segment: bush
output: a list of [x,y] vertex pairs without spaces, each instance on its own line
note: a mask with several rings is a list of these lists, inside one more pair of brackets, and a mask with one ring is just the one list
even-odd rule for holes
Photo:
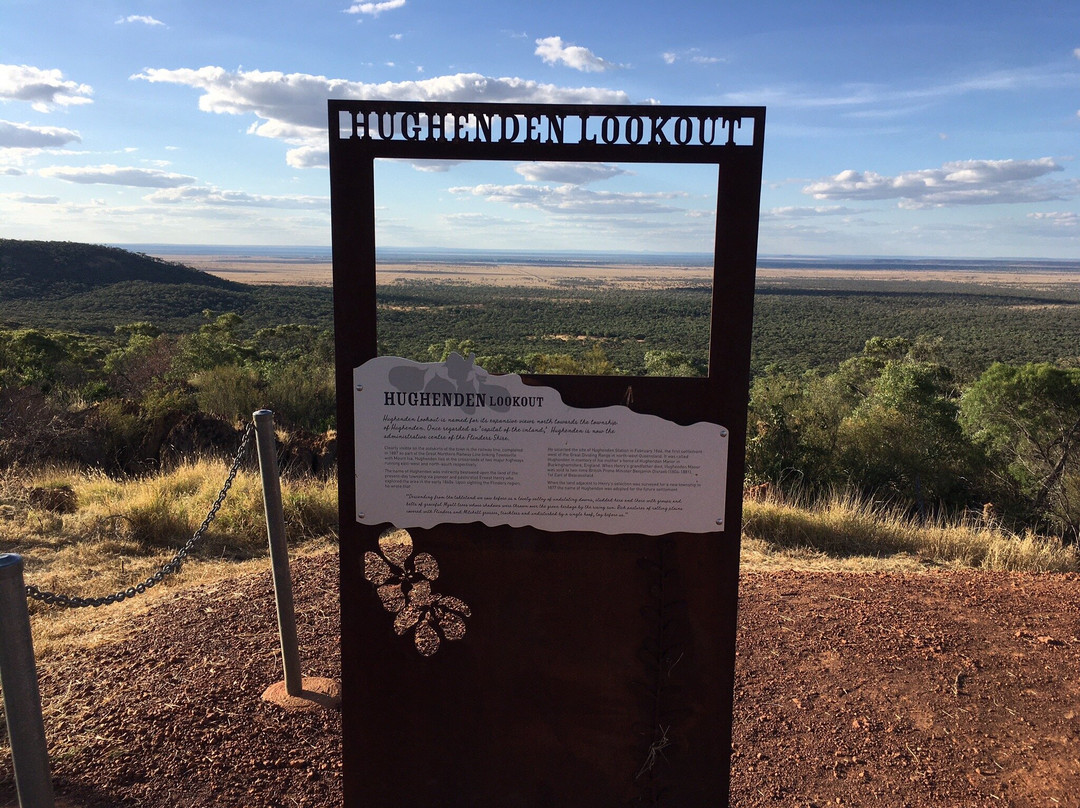
[[271,372],[266,382],[263,397],[264,406],[274,411],[276,422],[283,426],[299,427],[319,434],[331,428],[335,425],[336,399],[334,371],[332,366],[297,361]]
[[191,379],[191,384],[196,389],[195,397],[200,409],[205,412],[215,415],[233,423],[246,423],[250,418],[252,412],[261,408],[262,393],[257,374],[251,370],[231,365],[222,365],[196,374]]

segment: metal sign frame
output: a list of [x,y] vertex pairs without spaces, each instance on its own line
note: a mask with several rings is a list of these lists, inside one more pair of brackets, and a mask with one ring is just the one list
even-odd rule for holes
[[[342,637],[344,785],[346,806],[715,806],[728,804],[741,503],[765,112],[763,107],[475,104],[330,100],[329,122],[338,422]],[[360,458],[354,449],[352,371],[377,354],[374,162],[377,158],[706,164],[719,167],[708,377],[702,378],[523,376],[525,383],[552,386],[569,406],[588,408],[622,405],[684,425],[704,421],[730,430],[725,533],[656,535],[544,532],[531,527],[444,524],[411,532],[412,544],[379,544],[386,526],[357,523],[354,478]]]

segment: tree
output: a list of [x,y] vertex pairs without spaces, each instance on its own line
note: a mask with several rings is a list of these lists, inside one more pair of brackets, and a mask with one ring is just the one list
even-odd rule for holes
[[594,344],[584,355],[581,364],[581,372],[585,375],[611,375],[615,373],[615,369],[604,351],[598,344]]
[[475,354],[477,347],[475,343],[470,339],[458,340],[447,337],[442,345],[436,344],[429,345],[428,350],[429,361],[436,362],[445,362],[452,353],[457,353],[463,357],[467,357],[471,354]]
[[645,353],[644,359],[646,371],[646,375],[653,376],[678,377],[696,377],[706,375],[706,369],[700,364],[695,362],[683,352],[671,350],[650,350]]
[[311,325],[291,323],[258,329],[249,344],[252,353],[262,363],[268,365],[284,365],[297,360],[315,361],[321,364],[329,366],[333,364],[334,352],[333,333]]
[[124,345],[111,351],[105,358],[104,369],[108,375],[110,388],[124,397],[138,400],[153,386],[162,384],[171,370],[176,353],[175,341],[161,333],[160,329],[148,322],[139,322],[115,327],[117,336],[127,336]]
[[755,378],[751,386],[748,416],[746,458],[747,476],[752,483],[768,482],[778,485],[785,483],[792,472],[804,479],[807,466],[798,414],[804,393],[800,380],[789,376],[771,366],[765,373]]
[[180,362],[184,370],[190,373],[210,370],[216,367],[241,364],[243,360],[252,354],[251,349],[243,344],[238,332],[243,319],[237,314],[230,312],[216,316],[209,310],[203,310],[203,317],[209,321],[202,325],[197,333],[185,335],[179,340]]
[[1075,490],[1080,463],[1080,368],[1064,368],[1048,363],[1033,363],[1017,366],[995,363],[964,393],[961,403],[961,421],[966,431],[999,462],[1000,474],[1028,503],[1033,517],[1047,517],[1064,529],[1065,535],[1075,540],[1080,529],[1080,509]]
[[796,485],[805,493],[820,494],[837,487],[853,487],[873,496],[886,496],[925,511],[928,503],[965,504],[969,493],[971,451],[956,420],[956,394],[948,369],[927,360],[925,346],[902,338],[868,340],[860,354],[843,362],[835,372],[824,375],[813,372],[795,378],[772,368],[754,380],[751,390],[748,427],[747,466],[751,479],[766,480],[785,487]]
[[0,371],[11,377],[8,383],[19,386],[34,383],[47,383],[53,379],[53,369],[69,359],[69,350],[56,335],[37,329],[23,329],[3,333],[0,337]]
[[84,385],[100,377],[102,346],[99,341],[85,335],[42,329],[29,328],[13,330],[0,330],[0,385],[13,387],[36,386],[46,393],[61,396],[78,392]]
[[869,491],[890,492],[902,500],[914,503],[924,515],[928,502],[963,504],[967,494],[969,451],[957,419],[957,405],[951,393],[951,377],[944,368],[933,363],[914,361],[906,357],[885,362],[876,378],[869,380],[866,396],[840,424],[839,435],[841,460],[849,477]]

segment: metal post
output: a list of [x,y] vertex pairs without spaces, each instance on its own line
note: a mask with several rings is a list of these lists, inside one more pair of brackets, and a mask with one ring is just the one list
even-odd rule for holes
[[262,483],[280,638],[282,651],[286,692],[291,696],[299,696],[303,691],[303,680],[301,675],[293,598],[283,511],[272,411],[264,409],[253,413]]
[[18,554],[0,553],[0,685],[2,689],[18,800],[21,808],[54,808],[54,799],[41,708],[41,703],[27,606],[23,559]]

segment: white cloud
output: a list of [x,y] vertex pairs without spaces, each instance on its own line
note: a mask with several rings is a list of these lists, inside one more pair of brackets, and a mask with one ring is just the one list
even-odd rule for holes
[[171,205],[139,203],[132,205],[119,204],[115,195],[79,203],[63,199],[55,204],[48,204],[46,198],[28,205],[0,197],[0,217],[11,230],[18,229],[22,238],[56,239],[58,233],[74,241],[125,243],[145,242],[150,231],[163,242],[180,243],[191,240],[193,232],[203,244],[266,243],[268,232],[280,243],[319,245],[325,243],[329,203],[324,199],[324,210],[200,204],[196,203]]
[[1032,202],[1069,198],[1080,192],[1077,181],[1053,182],[1043,180],[1048,174],[1065,170],[1052,159],[1048,157],[1032,160],[970,160],[945,163],[941,168],[910,171],[890,177],[871,172],[846,170],[833,177],[806,185],[802,191],[818,199],[882,200],[897,199],[901,207],[908,209],[960,205]]
[[688,61],[695,64],[711,65],[725,62],[726,60],[722,58],[703,54],[700,49],[695,47],[686,49],[681,51],[671,51],[662,53],[662,57],[666,64],[670,65],[680,61]]
[[16,100],[30,102],[35,110],[41,112],[48,112],[55,106],[67,106],[92,103],[92,99],[88,97],[93,92],[91,86],[64,79],[61,70],[42,70],[33,66],[0,64],[0,100]]
[[785,206],[770,209],[762,212],[761,219],[789,220],[827,216],[848,215],[858,213],[855,209],[843,206],[823,206],[809,207]]
[[327,166],[326,98],[388,99],[392,100],[469,102],[626,104],[630,99],[624,92],[592,87],[567,88],[514,77],[494,78],[475,73],[462,73],[419,80],[372,84],[308,74],[255,71],[229,71],[219,67],[208,66],[197,69],[149,69],[130,78],[157,83],[174,83],[202,91],[197,104],[202,111],[222,114],[253,115],[258,119],[248,130],[250,134],[282,140],[296,147],[288,152],[287,161],[294,168]]
[[602,72],[618,66],[597,56],[590,50],[580,46],[564,44],[561,37],[553,36],[535,40],[537,47],[534,54],[540,56],[545,63],[553,65],[562,64],[583,72]]
[[0,166],[0,175],[5,176],[23,176],[27,173],[18,167],[12,166]]
[[171,188],[194,183],[195,178],[154,169],[101,165],[99,166],[75,167],[56,166],[39,169],[38,174],[44,176],[81,184],[104,184],[137,187]]
[[362,14],[376,17],[383,12],[400,8],[406,4],[406,0],[386,0],[383,2],[366,2],[354,4],[347,9],[345,9],[345,13],[354,14]]
[[681,212],[680,208],[666,204],[669,200],[687,196],[682,192],[663,192],[657,193],[635,192],[624,193],[590,191],[574,185],[544,186],[522,184],[510,185],[482,184],[475,186],[449,188],[452,194],[479,196],[490,202],[510,205],[516,208],[527,208],[545,211],[549,213],[598,216],[653,214]]
[[299,169],[316,168],[327,168],[329,164],[329,157],[326,145],[311,144],[289,149],[286,154],[286,162],[290,167]]
[[229,191],[207,186],[187,186],[158,190],[143,198],[150,203],[169,204],[196,203],[216,206],[235,207],[251,207],[285,209],[312,209],[323,210],[329,208],[328,198],[315,196],[275,196],[252,194],[241,191]]
[[208,67],[196,69],[150,69],[131,77],[142,80],[186,85],[202,91],[198,108],[207,112],[254,115],[266,121],[254,131],[263,136],[287,138],[310,134],[312,128],[323,138],[326,121],[326,101],[327,97],[422,101],[533,103],[580,103],[619,104],[630,103],[625,92],[596,88],[563,88],[526,79],[506,77],[495,78],[473,73],[461,73],[414,81],[367,83],[307,74],[254,71],[231,72],[219,67]]
[[554,182],[567,184],[580,185],[628,173],[623,169],[614,165],[599,163],[554,162],[540,161],[520,164],[515,167],[516,172],[531,182]]
[[453,213],[440,215],[440,221],[455,227],[468,227],[472,228],[481,227],[495,227],[500,228],[508,226],[522,226],[521,221],[479,213]]
[[1028,214],[1028,218],[1041,223],[1046,223],[1056,228],[1064,228],[1080,230],[1080,214],[1070,211],[1064,212],[1037,212]]
[[130,15],[116,20],[116,24],[121,24],[140,23],[149,26],[165,26],[163,22],[153,17],[144,15]]
[[424,173],[444,173],[448,172],[454,167],[461,164],[461,161],[453,160],[428,159],[426,160],[408,161],[414,170]]
[[72,142],[82,142],[79,133],[72,130],[56,127],[40,127],[0,120],[0,148],[38,149],[43,148],[57,148]]
[[19,193],[14,193],[10,194],[1,194],[0,198],[20,204],[40,204],[53,205],[61,203],[59,197],[34,195]]

